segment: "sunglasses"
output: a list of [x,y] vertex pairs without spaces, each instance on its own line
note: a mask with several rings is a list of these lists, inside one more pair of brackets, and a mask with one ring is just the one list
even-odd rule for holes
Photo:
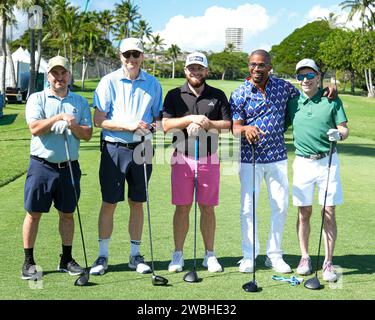
[[312,72],[304,74],[298,74],[296,77],[298,81],[302,81],[306,78],[307,80],[311,80],[315,78],[317,75],[316,73]]
[[270,64],[263,63],[259,63],[259,64],[251,62],[250,64],[249,62],[249,66],[252,70],[253,69],[257,68],[261,70],[265,70],[269,65]]
[[122,53],[123,57],[127,59],[131,58],[129,57],[132,56],[137,59],[138,58],[140,57],[141,53],[142,52],[134,50],[132,51],[127,51]]

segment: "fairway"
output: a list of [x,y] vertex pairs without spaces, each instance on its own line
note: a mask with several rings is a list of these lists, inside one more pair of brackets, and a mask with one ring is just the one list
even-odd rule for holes
[[[76,278],[56,271],[62,242],[58,233],[58,216],[55,209],[42,217],[34,253],[36,262],[43,270],[43,281],[38,283],[21,280],[20,273],[23,261],[22,226],[24,217],[23,200],[23,190],[28,161],[30,134],[24,119],[24,105],[9,105],[4,109],[5,117],[0,120],[0,188],[2,203],[0,210],[0,236],[1,246],[0,299],[28,299],[77,300],[81,299],[172,300],[240,300],[251,299],[278,300],[282,299],[299,300],[338,300],[375,299],[374,273],[375,269],[375,216],[373,210],[375,206],[374,188],[375,174],[375,99],[341,95],[349,121],[350,137],[338,146],[345,203],[337,208],[338,234],[333,261],[341,275],[340,281],[329,285],[322,280],[323,290],[313,291],[305,289],[303,285],[293,287],[286,283],[271,280],[276,273],[264,266],[266,242],[268,237],[270,218],[266,187],[263,183],[257,214],[260,240],[260,255],[257,259],[257,281],[261,291],[257,293],[245,293],[242,289],[243,284],[251,280],[251,274],[239,273],[237,262],[241,259],[240,210],[240,186],[235,157],[239,144],[229,134],[223,137],[221,148],[221,168],[220,205],[216,208],[217,226],[215,241],[215,250],[225,272],[213,274],[201,267],[204,251],[203,243],[200,233],[197,239],[197,272],[202,281],[194,284],[184,282],[182,276],[193,267],[193,210],[190,215],[190,228],[184,248],[185,266],[183,273],[169,274],[167,268],[174,248],[172,224],[173,208],[171,204],[170,169],[168,161],[171,152],[170,137],[158,132],[156,139],[158,146],[154,159],[154,166],[149,188],[155,265],[156,273],[168,279],[170,285],[166,287],[154,287],[151,283],[151,275],[141,275],[129,269],[128,207],[126,203],[119,203],[115,216],[114,230],[110,244],[109,269],[104,276],[90,276],[89,287],[73,287]],[[98,254],[97,223],[101,200],[98,172],[99,164],[99,130],[95,128],[93,137],[90,141],[81,143],[80,162],[82,171],[80,209],[89,264],[93,263]],[[300,258],[300,253],[296,231],[296,209],[290,204],[283,240],[284,258],[295,271]],[[311,229],[310,250],[314,268],[319,238],[320,216],[318,206],[315,202]],[[73,251],[74,258],[83,266],[84,262],[77,218]],[[147,220],[146,214],[141,249],[146,261],[150,261],[150,256]],[[223,89],[228,96],[241,82],[221,81],[208,81],[209,84]],[[289,177],[291,184],[294,153],[291,135],[289,130],[286,135],[288,151]],[[164,95],[172,88],[183,83],[183,79],[161,79]],[[83,93],[92,103],[92,91],[97,83],[90,82],[85,85],[92,90]]]

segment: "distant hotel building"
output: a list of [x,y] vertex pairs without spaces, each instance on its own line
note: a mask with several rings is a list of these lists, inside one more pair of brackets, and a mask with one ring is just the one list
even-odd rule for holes
[[234,46],[234,52],[242,52],[243,50],[243,28],[227,28],[226,31],[226,39],[225,48],[227,48],[228,44],[232,43]]

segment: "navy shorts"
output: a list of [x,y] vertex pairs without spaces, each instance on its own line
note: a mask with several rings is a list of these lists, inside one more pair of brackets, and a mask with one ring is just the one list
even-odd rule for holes
[[[25,182],[24,197],[24,207],[27,212],[39,212],[37,213],[49,212],[52,202],[54,202],[54,207],[59,211],[66,213],[73,213],[77,205],[73,188],[68,164],[66,163],[59,167],[58,165],[47,162],[40,158],[30,157],[30,162]],[[78,161],[72,161],[72,168],[78,199],[80,194],[80,182],[81,172]]]
[[[144,175],[144,165],[136,163],[133,158],[133,150],[125,147],[118,144],[104,143],[101,158],[99,174],[102,197],[102,201],[113,204],[124,200],[125,184],[125,179],[128,184],[128,198],[135,202],[145,202],[146,200],[145,182]],[[150,179],[152,171],[152,163],[146,164],[147,182]]]

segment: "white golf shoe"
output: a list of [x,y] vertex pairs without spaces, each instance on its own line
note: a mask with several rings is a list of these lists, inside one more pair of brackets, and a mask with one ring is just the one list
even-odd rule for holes
[[292,270],[288,264],[284,261],[282,257],[279,257],[271,259],[268,257],[267,257],[265,262],[265,266],[269,268],[271,268],[275,271],[279,273],[291,273],[292,271]]
[[252,259],[247,258],[243,258],[238,262],[239,266],[239,271],[243,273],[252,273],[254,270],[254,264],[252,260]]
[[338,278],[335,270],[331,261],[327,261],[329,262],[324,262],[323,267],[323,280],[327,281],[328,282],[336,282]]
[[222,267],[215,256],[216,255],[209,255],[208,257],[207,253],[204,257],[203,264],[202,262],[203,267],[207,268],[209,272],[213,272],[213,273],[217,272],[221,272],[223,271]]
[[100,256],[99,256],[94,263],[90,270],[90,274],[93,275],[103,275],[106,271],[108,268],[108,257]]

